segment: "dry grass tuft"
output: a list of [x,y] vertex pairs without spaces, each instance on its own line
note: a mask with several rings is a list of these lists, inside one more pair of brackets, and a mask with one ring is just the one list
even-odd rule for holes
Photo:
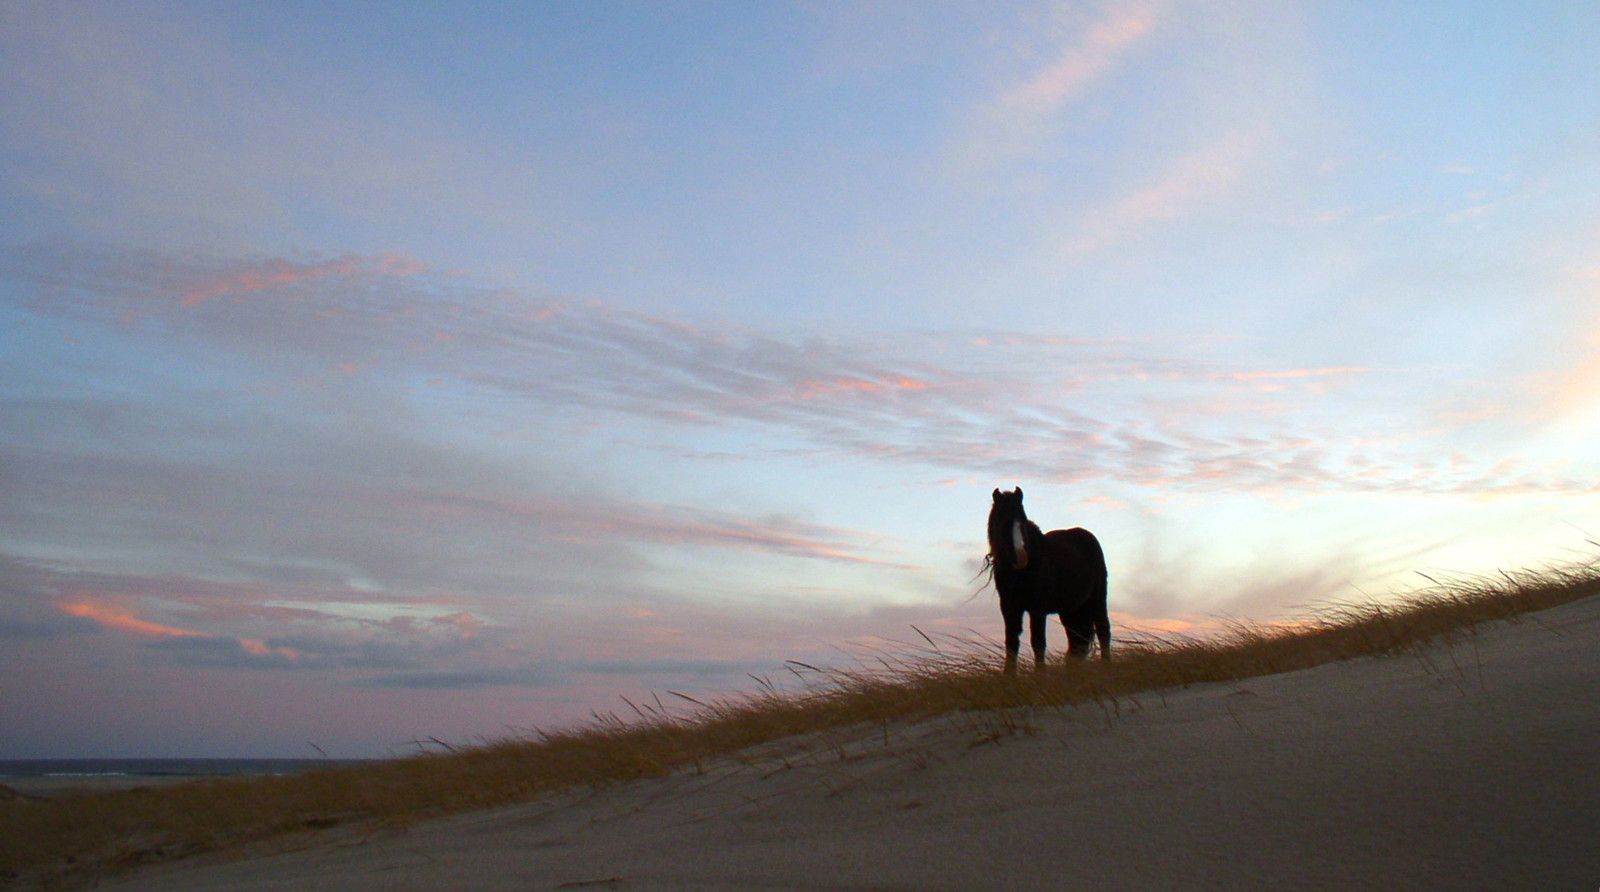
[[0,802],[0,880],[69,883],[130,866],[269,840],[306,840],[309,832],[348,827],[369,829],[530,800],[552,792],[663,774],[780,739],[857,725],[884,725],[960,712],[991,717],[973,726],[997,737],[1016,730],[1015,708],[1095,703],[1109,710],[1138,692],[1289,671],[1359,656],[1397,653],[1434,640],[1473,633],[1474,626],[1600,594],[1600,562],[1585,565],[1443,583],[1408,595],[1398,604],[1361,603],[1325,606],[1305,621],[1272,625],[1237,622],[1210,638],[1147,635],[1121,638],[1116,660],[1061,665],[1008,677],[998,671],[1003,657],[992,641],[926,637],[898,653],[874,653],[851,668],[820,668],[792,662],[789,669],[804,682],[799,691],[785,691],[758,677],[759,691],[742,696],[706,702],[669,692],[693,711],[671,715],[663,703],[628,704],[631,716],[603,715],[589,727],[287,777],[208,780],[162,788],[32,801]]

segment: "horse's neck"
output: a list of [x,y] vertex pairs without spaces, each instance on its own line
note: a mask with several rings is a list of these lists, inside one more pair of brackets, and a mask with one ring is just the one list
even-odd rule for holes
[[1044,534],[1039,526],[1031,521],[1023,520],[1021,524],[1023,537],[1029,557],[1029,569],[1036,570],[1050,563],[1051,555]]
[[1031,556],[1043,543],[1043,534],[1039,526],[1025,517],[1013,517],[1001,527],[991,530],[991,554],[1002,553],[998,550],[1002,545],[1008,549],[1014,548],[1013,540],[1014,530],[1020,524],[1024,544]]

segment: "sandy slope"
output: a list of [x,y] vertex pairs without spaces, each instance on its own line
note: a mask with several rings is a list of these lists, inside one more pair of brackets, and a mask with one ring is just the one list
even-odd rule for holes
[[796,743],[785,763],[768,758],[420,826],[405,832],[248,861],[159,866],[107,887],[121,889],[220,889],[861,888],[1145,888],[1238,886],[1600,889],[1600,599],[1589,599],[1407,656],[1358,660],[1307,671],[1122,701],[1119,715],[1096,706],[1020,717],[1021,731],[983,743],[1000,725],[993,719],[954,718],[896,730]]

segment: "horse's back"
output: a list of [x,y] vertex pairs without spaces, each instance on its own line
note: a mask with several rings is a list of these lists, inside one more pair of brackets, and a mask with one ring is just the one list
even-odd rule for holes
[[1067,558],[1076,568],[1087,575],[1104,578],[1107,573],[1106,565],[1103,552],[1097,538],[1088,530],[1080,527],[1070,529],[1049,531],[1045,536],[1059,556]]

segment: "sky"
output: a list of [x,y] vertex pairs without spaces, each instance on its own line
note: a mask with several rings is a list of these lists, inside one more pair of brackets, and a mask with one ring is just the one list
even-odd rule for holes
[[844,665],[928,634],[1000,636],[994,591],[978,588],[990,491],[1022,485],[1034,521],[1095,531],[1107,552],[1114,632],[1203,632],[1225,617],[1274,622],[1336,599],[1392,597],[1440,573],[1477,574],[1593,558],[1600,524],[1600,7],[1571,3],[330,3],[21,3],[0,6],[0,757],[381,756],[578,724],[639,697],[747,692],[794,660]]

